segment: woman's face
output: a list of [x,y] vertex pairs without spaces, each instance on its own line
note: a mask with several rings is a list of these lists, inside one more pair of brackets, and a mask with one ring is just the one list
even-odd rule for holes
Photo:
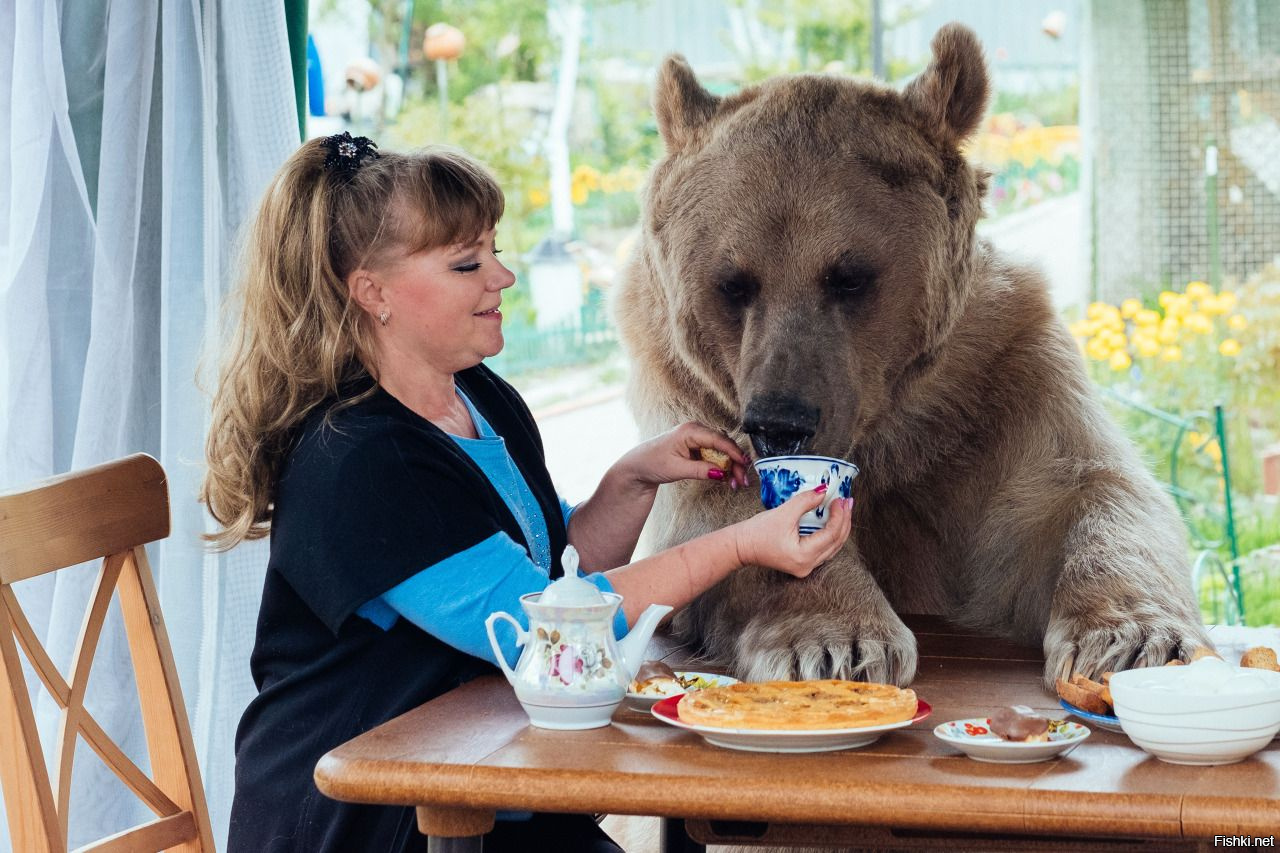
[[396,255],[374,273],[381,290],[382,308],[373,311],[375,316],[384,309],[389,316],[387,325],[376,324],[376,333],[383,351],[383,366],[425,363],[441,371],[454,374],[500,352],[504,344],[502,329],[501,291],[515,284],[515,275],[498,260],[495,233],[492,229],[473,242]]

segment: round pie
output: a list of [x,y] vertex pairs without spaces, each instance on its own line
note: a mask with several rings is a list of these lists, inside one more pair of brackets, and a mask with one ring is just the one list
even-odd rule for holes
[[917,709],[917,698],[913,691],[884,684],[837,680],[809,680],[744,683],[686,693],[676,707],[679,719],[690,724],[726,728],[786,730],[836,729],[883,725],[912,719]]

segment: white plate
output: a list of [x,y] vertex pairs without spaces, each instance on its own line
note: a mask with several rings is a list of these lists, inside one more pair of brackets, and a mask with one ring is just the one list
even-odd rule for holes
[[1060,705],[1071,714],[1080,718],[1101,729],[1119,733],[1124,733],[1118,717],[1112,715],[1100,715],[1086,711],[1068,702],[1064,699],[1060,699]]
[[[624,707],[644,713],[648,713],[655,703],[669,696],[647,695],[629,691],[625,696]],[[738,683],[738,679],[726,675],[693,671],[685,671],[675,671],[678,678],[701,678],[709,682],[704,686],[713,687],[720,687]],[[688,691],[683,691],[670,696],[679,696]]]
[[1090,729],[1078,723],[1051,720],[1048,742],[1019,742],[1007,741],[990,732],[990,720],[986,718],[971,718],[943,723],[934,728],[934,734],[942,741],[959,749],[974,760],[996,763],[1035,763],[1067,753],[1090,736]]
[[924,719],[932,712],[929,704],[918,700],[917,711],[912,719],[885,725],[843,729],[811,730],[774,730],[736,729],[697,725],[680,720],[675,709],[680,697],[669,697],[654,705],[651,712],[656,718],[670,725],[698,733],[709,743],[731,749],[760,752],[801,753],[834,751],[864,746],[874,742],[885,732],[905,727]]

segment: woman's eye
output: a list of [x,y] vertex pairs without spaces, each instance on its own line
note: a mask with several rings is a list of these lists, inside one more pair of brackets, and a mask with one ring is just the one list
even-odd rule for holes
[[454,271],[464,273],[474,272],[480,268],[480,264],[477,262],[474,263],[466,264],[454,267]]

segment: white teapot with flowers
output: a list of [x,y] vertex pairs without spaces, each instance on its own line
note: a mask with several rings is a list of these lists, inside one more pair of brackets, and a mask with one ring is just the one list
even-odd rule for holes
[[[528,621],[528,630],[512,615],[499,611],[486,618],[486,630],[497,660],[534,726],[553,729],[587,729],[607,725],[624,696],[659,621],[674,608],[666,605],[651,604],[623,639],[615,640],[613,625],[622,596],[603,592],[578,575],[578,552],[570,545],[562,558],[565,574],[541,592],[525,594],[520,600]],[[507,663],[494,631],[496,622],[506,620],[516,630],[517,646],[524,648],[514,668]]]

